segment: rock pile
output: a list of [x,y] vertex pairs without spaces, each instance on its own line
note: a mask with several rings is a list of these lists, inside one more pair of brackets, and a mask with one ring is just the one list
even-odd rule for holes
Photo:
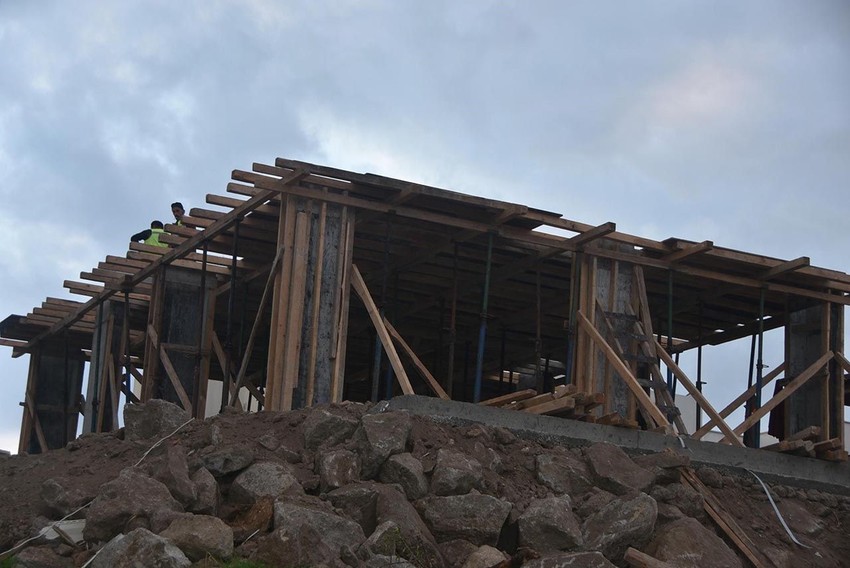
[[[220,566],[236,558],[251,562],[248,566],[419,567],[485,568],[519,565],[533,568],[626,566],[625,553],[630,546],[677,567],[739,568],[745,564],[716,532],[703,510],[702,496],[679,482],[679,467],[689,465],[686,457],[671,452],[632,458],[609,443],[573,449],[521,438],[506,430],[477,425],[450,426],[400,412],[378,412],[376,407],[351,403],[284,413],[228,414],[192,423],[180,408],[161,401],[127,407],[122,439],[109,434],[84,437],[62,451],[94,452],[108,437],[113,459],[128,461],[114,480],[89,488],[78,478],[55,476],[41,482],[41,512],[55,521],[93,498],[80,515],[85,515],[84,543],[73,548],[59,539],[46,544],[36,543],[18,552],[16,567],[83,566],[120,568],[139,565],[163,567]],[[708,469],[702,475],[712,484],[747,485]],[[850,501],[837,497],[836,507],[846,519]],[[811,523],[819,519],[805,510],[797,513]],[[146,449],[174,432],[147,454]]]

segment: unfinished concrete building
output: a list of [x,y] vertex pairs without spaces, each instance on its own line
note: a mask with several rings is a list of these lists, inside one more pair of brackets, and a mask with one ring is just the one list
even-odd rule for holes
[[[0,343],[30,358],[19,451],[35,453],[63,446],[79,432],[101,432],[118,428],[120,403],[162,398],[179,404],[199,419],[230,405],[246,410],[283,410],[342,400],[376,400],[416,393],[583,421],[701,438],[714,427],[725,444],[758,447],[758,421],[770,413],[771,430],[781,441],[770,449],[837,461],[847,460],[843,429],[848,361],[843,354],[843,309],[850,301],[850,275],[811,266],[807,257],[786,261],[679,239],[657,241],[617,232],[614,222],[596,226],[566,219],[559,214],[369,174],[361,174],[280,158],[273,165],[254,164],[251,171],[234,171],[227,196],[208,194],[209,208],[193,208],[181,226],[167,225],[169,249],[132,243],[125,256],[111,256],[65,288],[88,299],[83,302],[51,298],[25,316],[11,315],[0,323]],[[702,347],[751,337],[751,357],[735,384],[741,395],[720,410],[702,396],[701,355]],[[764,332],[784,327],[785,363],[766,371],[761,357]],[[701,412],[696,424],[685,423],[673,401],[676,388],[693,396]],[[696,376],[689,376],[677,365],[678,355],[690,349],[700,353]],[[726,417],[744,405],[746,419],[739,424],[727,424]]]

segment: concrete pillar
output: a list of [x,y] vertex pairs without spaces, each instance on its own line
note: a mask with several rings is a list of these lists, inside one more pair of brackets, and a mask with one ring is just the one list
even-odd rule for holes
[[[216,282],[213,273],[207,273],[205,280],[200,271],[169,266],[164,272],[164,283],[160,300],[161,316],[157,326],[158,350],[155,350],[158,365],[153,377],[154,382],[150,391],[150,398],[160,398],[183,406],[180,396],[169,378],[169,371],[173,370],[190,404],[190,409],[198,400],[198,408],[203,409],[208,375],[210,336],[206,331],[208,322],[214,315],[209,299]],[[164,350],[167,361],[161,356]]]
[[[30,370],[25,403],[26,407],[19,450],[32,454],[40,453],[42,449],[40,439],[45,443],[48,449],[56,449],[64,447],[68,441],[75,439],[79,415],[83,373],[85,361],[80,351],[68,349],[62,339],[54,339],[43,343],[30,357]],[[27,415],[33,409],[35,416]]]

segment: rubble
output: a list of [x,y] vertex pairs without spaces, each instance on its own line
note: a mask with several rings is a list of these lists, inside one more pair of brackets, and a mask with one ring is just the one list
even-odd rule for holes
[[[74,516],[84,520],[83,543],[36,539],[16,551],[20,566],[80,566],[95,555],[91,566],[129,566],[143,553],[148,566],[214,566],[233,557],[260,566],[299,565],[360,568],[386,566],[473,568],[499,566],[555,567],[566,566],[600,567],[628,566],[628,547],[674,566],[745,566],[744,557],[705,514],[703,495],[672,474],[690,466],[688,457],[670,451],[633,457],[607,443],[572,449],[535,441],[504,429],[446,424],[400,412],[369,412],[369,406],[349,403],[283,413],[229,414],[187,424],[166,440],[139,433],[138,425],[165,438],[182,416],[163,403],[132,406],[135,433],[131,436],[97,435],[40,456],[13,456],[0,462],[7,508],[0,513],[0,546],[5,551],[33,533],[32,524],[58,520],[87,498],[94,500]],[[850,549],[845,537],[850,527],[850,498],[784,486],[775,495],[798,537],[820,548],[816,563],[812,551],[791,544],[756,485],[742,478],[701,466],[699,475],[742,525],[752,529],[778,566],[841,566]]]

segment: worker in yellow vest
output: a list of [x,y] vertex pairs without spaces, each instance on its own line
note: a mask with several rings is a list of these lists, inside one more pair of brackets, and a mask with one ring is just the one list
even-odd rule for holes
[[168,247],[166,243],[160,241],[160,237],[165,233],[162,222],[154,219],[151,223],[150,228],[133,235],[130,241],[137,242],[142,241],[144,244],[159,247]]
[[185,214],[185,210],[181,202],[175,202],[171,204],[172,212],[175,218],[175,225],[183,225],[183,217]]

